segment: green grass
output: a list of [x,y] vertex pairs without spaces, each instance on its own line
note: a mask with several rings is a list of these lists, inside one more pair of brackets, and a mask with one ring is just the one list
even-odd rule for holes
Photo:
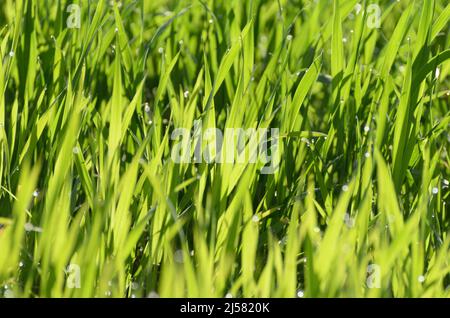
[[[1,0],[0,13],[0,297],[226,297],[359,297],[450,297],[450,35],[450,6],[446,0],[363,1],[357,14],[357,0],[178,0],[91,1],[85,0]],[[170,158],[177,141],[170,138],[175,128],[194,130],[196,121],[202,120],[201,131],[210,128],[279,128],[279,169],[273,174],[261,174],[262,163],[176,163]],[[81,5],[81,28],[67,28],[68,6],[73,3]],[[374,3],[381,9],[380,28],[370,27],[374,12],[367,9]]]

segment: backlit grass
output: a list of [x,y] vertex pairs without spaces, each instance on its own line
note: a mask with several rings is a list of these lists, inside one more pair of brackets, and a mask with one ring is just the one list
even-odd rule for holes
[[[0,0],[0,297],[294,297],[450,297],[450,154],[450,5],[444,0],[359,1],[355,0],[134,0],[120,1],[90,0]],[[196,134],[195,123],[201,120],[203,132],[209,128],[279,128],[279,164],[274,174],[262,174],[260,162],[212,163],[175,163],[171,155],[178,141],[170,138],[175,128],[184,128]],[[76,9],[73,4],[80,6],[80,28],[76,28]]]

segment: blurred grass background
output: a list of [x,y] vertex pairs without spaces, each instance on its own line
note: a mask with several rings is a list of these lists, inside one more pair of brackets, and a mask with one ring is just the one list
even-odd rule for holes
[[[449,228],[450,57],[449,32],[450,6],[446,0],[401,1],[323,0],[315,1],[261,0],[147,1],[1,0],[0,9],[0,297],[450,297]],[[176,142],[169,137],[177,126],[193,130],[195,120],[202,120],[203,128],[280,128],[280,159],[276,174],[260,174],[261,164],[174,163],[170,156]],[[80,28],[67,27],[77,14],[76,5],[80,8]]]

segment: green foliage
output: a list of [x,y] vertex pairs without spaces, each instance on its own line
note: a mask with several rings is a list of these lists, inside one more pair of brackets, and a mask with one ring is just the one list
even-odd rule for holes
[[[450,5],[444,0],[391,1],[321,0],[181,0],[90,1],[86,0],[1,0],[0,13],[0,296],[30,297],[144,297],[157,295],[170,297],[297,297],[450,297],[450,154],[450,40],[449,33]],[[175,127],[198,133],[210,128],[280,128],[279,169],[273,174],[260,174],[261,163],[175,163],[170,157],[177,141],[170,138]],[[66,10],[71,3],[81,7],[80,28],[70,28],[66,23],[73,13]],[[373,4],[380,5],[380,28],[373,27]],[[80,268],[79,286],[71,284],[73,264]]]

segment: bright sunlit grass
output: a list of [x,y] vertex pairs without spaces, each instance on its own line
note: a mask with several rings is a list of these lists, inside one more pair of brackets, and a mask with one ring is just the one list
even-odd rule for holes
[[[132,0],[126,1],[86,0],[0,0],[0,297],[427,297],[450,297],[450,35],[450,4],[445,0],[317,0]],[[262,143],[251,131],[267,132]],[[243,132],[239,138],[226,132]]]

